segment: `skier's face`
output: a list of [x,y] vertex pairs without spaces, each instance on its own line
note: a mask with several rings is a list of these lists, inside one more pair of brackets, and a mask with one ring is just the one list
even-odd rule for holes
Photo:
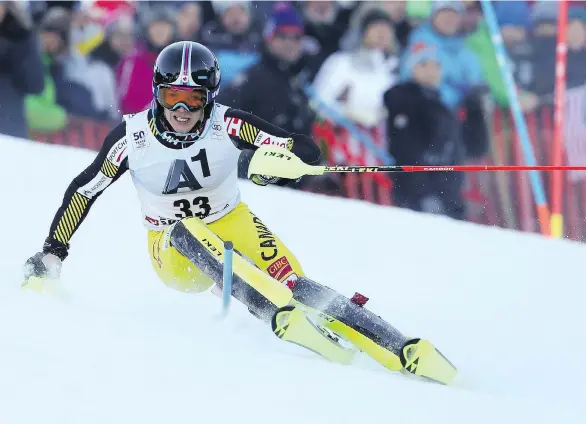
[[172,111],[164,108],[164,115],[167,120],[175,131],[179,133],[188,133],[203,117],[203,109],[194,112],[190,112],[182,108],[177,108],[179,109]]

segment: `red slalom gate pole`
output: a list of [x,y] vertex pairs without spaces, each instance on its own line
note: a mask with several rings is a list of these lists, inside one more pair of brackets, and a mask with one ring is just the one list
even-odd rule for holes
[[484,172],[507,171],[517,172],[522,171],[581,171],[586,170],[586,166],[573,166],[561,165],[557,166],[549,165],[527,166],[519,166],[515,165],[507,166],[478,165],[448,166],[412,166],[406,165],[402,166],[396,165],[384,165],[380,166],[325,166],[324,172],[347,172],[351,173],[372,172],[441,172]]
[[[566,0],[559,0],[558,31],[556,50],[555,88],[554,119],[555,126],[554,131],[553,154],[552,164],[555,166],[562,164],[563,158],[564,114],[566,81],[567,47],[566,43],[567,35],[568,5]],[[562,192],[563,178],[561,172],[557,171],[553,173],[551,181],[551,235],[556,238],[561,238],[564,232],[563,227],[563,196]]]

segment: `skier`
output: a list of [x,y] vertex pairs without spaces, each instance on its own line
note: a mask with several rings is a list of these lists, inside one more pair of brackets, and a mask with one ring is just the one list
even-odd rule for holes
[[[247,167],[258,147],[268,145],[284,147],[308,164],[318,163],[321,151],[308,136],[291,134],[251,114],[214,102],[220,88],[221,76],[217,58],[207,47],[194,42],[184,41],[170,44],[159,54],[155,65],[152,85],[154,97],[151,108],[133,115],[124,115],[124,121],[108,134],[100,151],[92,163],[72,181],[56,214],[42,250],[26,261],[24,285],[59,276],[62,261],[67,257],[70,240],[101,193],[128,170],[138,193],[148,233],[148,245],[153,267],[162,281],[173,288],[187,292],[202,292],[221,282],[222,240],[231,241],[235,250],[233,296],[245,304],[254,315],[271,324],[274,332],[283,339],[306,347],[331,360],[344,363],[350,362],[355,351],[343,345],[332,331],[332,322],[337,322],[336,333],[365,346],[362,350],[374,349],[386,358],[388,368],[399,370],[413,358],[400,359],[398,350],[390,352],[390,345],[403,349],[408,339],[355,302],[352,317],[322,310],[318,304],[325,299],[350,301],[331,290],[305,278],[298,260],[276,235],[241,201],[237,181],[238,164]],[[252,182],[261,185],[287,185],[289,180],[263,175],[251,175]],[[388,345],[371,347],[373,337],[385,338]],[[370,326],[352,327],[349,323],[358,320],[370,322]],[[359,332],[369,328],[371,339]],[[308,320],[307,311],[313,312],[314,320]],[[344,324],[334,320],[332,316],[349,322]],[[418,350],[412,342],[409,353]],[[382,327],[387,333],[376,336]]]

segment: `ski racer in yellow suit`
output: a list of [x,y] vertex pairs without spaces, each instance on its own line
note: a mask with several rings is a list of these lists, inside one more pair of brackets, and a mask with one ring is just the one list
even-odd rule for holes
[[[284,131],[251,114],[224,106],[214,101],[220,87],[220,71],[217,58],[207,47],[194,42],[184,41],[168,45],[158,56],[154,70],[152,107],[136,114],[124,116],[124,121],[110,132],[93,163],[72,181],[56,214],[41,252],[34,255],[25,264],[25,285],[59,275],[62,261],[67,257],[70,240],[101,193],[129,170],[140,201],[145,225],[148,229],[148,248],[155,271],[166,284],[181,291],[200,292],[222,282],[218,266],[223,260],[223,241],[232,241],[234,248],[234,284],[231,294],[247,306],[251,313],[271,324],[275,334],[283,339],[306,347],[332,360],[343,363],[349,363],[356,351],[341,344],[335,334],[343,336],[391,370],[401,370],[407,364],[415,363],[413,358],[400,358],[402,349],[407,352],[423,351],[378,317],[331,290],[304,277],[299,261],[288,249],[241,200],[237,182],[238,166],[247,168],[259,146],[279,146],[309,164],[318,163],[321,152],[309,137]],[[257,185],[287,185],[287,179],[256,174],[250,177]],[[320,309],[324,299],[345,305],[343,311],[334,308],[329,312]]]
[[[253,152],[259,145],[272,144],[286,146],[310,164],[319,161],[320,151],[309,137],[289,133],[243,111],[227,107],[214,101],[220,82],[219,69],[212,52],[197,43],[181,42],[167,47],[158,58],[153,80],[154,99],[152,108],[133,115],[124,115],[124,121],[110,132],[92,164],[73,180],[55,217],[43,250],[63,260],[67,255],[70,239],[81,224],[98,196],[128,170],[138,191],[144,217],[144,224],[148,229],[148,248],[155,271],[167,285],[184,292],[203,292],[214,283],[174,247],[165,243],[173,223],[189,217],[199,217],[220,239],[232,241],[236,250],[274,278],[291,284],[302,272],[299,262],[289,250],[241,200],[237,183],[238,161],[246,161],[246,154],[241,158],[242,151]],[[261,185],[271,183],[285,185],[288,181],[254,176],[253,181]]]

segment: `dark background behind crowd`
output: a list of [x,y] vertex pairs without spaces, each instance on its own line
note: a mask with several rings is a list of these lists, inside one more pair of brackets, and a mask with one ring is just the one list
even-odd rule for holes
[[[383,147],[399,164],[452,165],[480,158],[488,151],[487,109],[495,106],[508,107],[508,98],[482,11],[478,1],[315,1],[293,2],[223,1],[104,1],[82,2],[48,1],[20,2],[0,1],[0,133],[26,138],[33,132],[49,133],[63,130],[74,117],[113,124],[123,115],[146,109],[152,100],[151,82],[153,65],[160,50],[175,40],[193,40],[205,44],[218,55],[222,71],[221,103],[248,111],[291,132],[311,134],[313,125],[323,118],[308,94],[309,85],[318,97],[351,124],[365,131],[382,134]],[[531,1],[493,2],[524,112],[553,101],[557,23],[557,2]],[[394,176],[394,204],[416,210],[445,214],[460,219],[465,218],[461,174],[430,175],[423,174]],[[570,2],[568,33],[568,87],[586,84],[586,10],[581,2]]]

